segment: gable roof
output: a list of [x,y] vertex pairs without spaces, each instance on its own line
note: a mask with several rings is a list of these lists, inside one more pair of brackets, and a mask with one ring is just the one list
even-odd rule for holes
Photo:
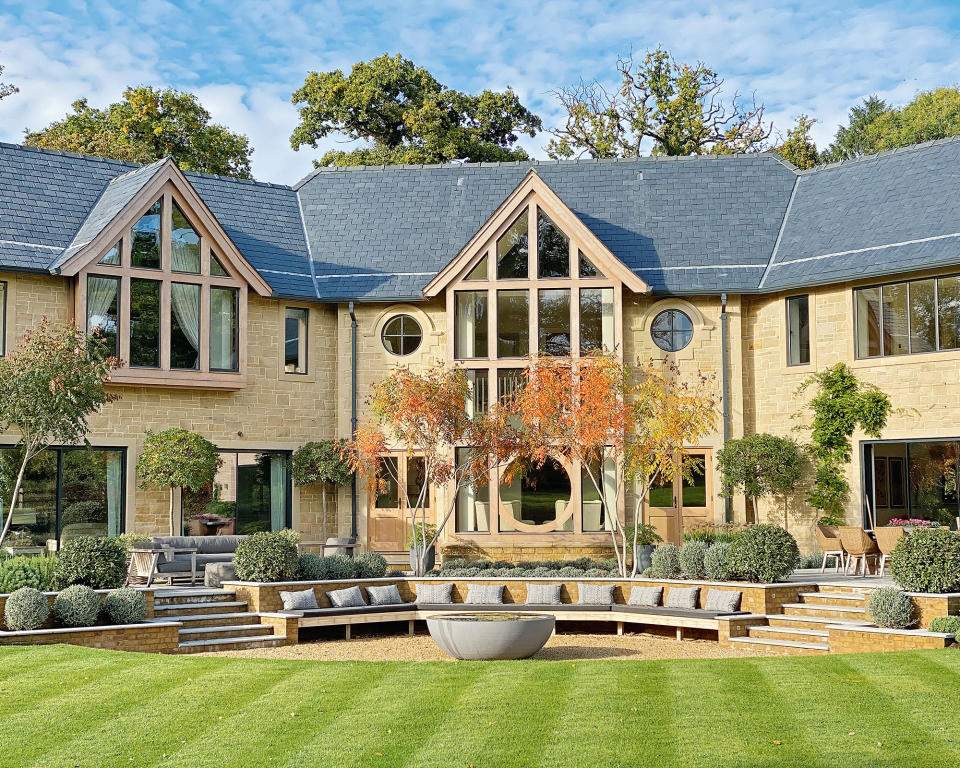
[[[960,263],[960,139],[950,139],[802,172],[772,154],[575,161],[319,169],[293,187],[187,172],[185,176],[243,256],[271,286],[274,295],[323,301],[423,299],[423,288],[455,257],[532,169],[586,227],[617,258],[657,293],[698,294],[770,291]],[[47,272],[71,257],[164,162],[147,166],[0,143],[0,269]]]

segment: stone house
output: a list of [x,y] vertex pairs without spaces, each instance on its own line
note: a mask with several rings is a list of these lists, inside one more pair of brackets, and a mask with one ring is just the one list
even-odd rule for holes
[[[899,409],[879,441],[856,434],[847,519],[856,523],[910,516],[953,520],[960,512],[956,463],[960,450],[960,178],[960,141],[946,140],[802,172],[772,154],[595,161],[319,169],[292,187],[184,172],[169,158],[146,166],[0,143],[0,355],[42,317],[102,328],[125,364],[110,384],[122,397],[91,420],[90,451],[63,445],[37,458],[13,522],[22,547],[53,547],[72,535],[165,532],[168,506],[164,492],[139,488],[134,467],[146,431],[178,426],[202,433],[222,450],[223,465],[214,488],[178,499],[184,520],[206,509],[234,518],[238,532],[293,526],[309,543],[354,532],[365,546],[400,558],[406,534],[403,494],[393,487],[369,505],[361,488],[320,489],[291,483],[290,454],[307,441],[349,436],[372,385],[396,364],[421,366],[439,359],[467,369],[476,409],[509,392],[527,355],[576,355],[599,346],[617,350],[627,362],[666,356],[687,372],[712,372],[725,405],[715,432],[689,450],[700,462],[694,481],[655,489],[644,515],[670,540],[704,522],[786,520],[803,544],[811,545],[813,513],[798,498],[753,509],[719,494],[714,455],[725,439],[755,432],[790,435],[803,402],[794,393],[808,375],[841,360],[887,392]],[[548,461],[538,476],[463,493],[444,546],[507,557],[600,553],[609,545],[609,519],[576,467]],[[417,488],[417,458],[389,456],[409,488]],[[16,435],[0,435],[0,457],[14,458]],[[445,490],[430,491],[435,508]]]

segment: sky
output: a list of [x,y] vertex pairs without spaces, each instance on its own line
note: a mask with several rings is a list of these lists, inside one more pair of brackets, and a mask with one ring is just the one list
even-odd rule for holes
[[[312,160],[345,140],[332,137],[318,149],[292,150],[288,139],[298,119],[290,97],[309,72],[343,69],[386,52],[404,54],[449,87],[468,92],[511,86],[548,127],[561,124],[563,114],[552,92],[581,80],[615,83],[617,57],[663,46],[680,62],[702,61],[725,78],[724,90],[764,102],[767,116],[783,132],[801,112],[817,119],[813,134],[820,146],[829,142],[851,106],[872,93],[900,106],[921,90],[960,84],[960,1],[868,3],[856,1],[701,2],[697,0],[514,0],[383,2],[323,0],[151,0],[96,2],[77,0],[0,0],[0,63],[6,67],[2,81],[17,85],[21,92],[0,102],[0,141],[20,142],[26,128],[36,130],[65,115],[80,96],[98,108],[118,100],[126,85],[168,86],[195,93],[216,121],[248,136],[254,148],[252,171],[259,180],[290,184],[310,172]],[[534,157],[545,158],[546,133],[520,142]]]

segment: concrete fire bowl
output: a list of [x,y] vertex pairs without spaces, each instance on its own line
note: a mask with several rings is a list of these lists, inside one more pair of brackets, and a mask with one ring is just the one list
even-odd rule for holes
[[542,648],[554,630],[555,617],[543,614],[506,613],[491,612],[487,613],[461,613],[437,616],[427,619],[428,630],[439,648],[452,657],[463,660],[493,660],[522,659],[530,657]]

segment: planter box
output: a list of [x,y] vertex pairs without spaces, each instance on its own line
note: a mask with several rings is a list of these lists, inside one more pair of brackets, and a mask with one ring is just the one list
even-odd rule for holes
[[23,645],[68,644],[113,650],[158,653],[177,653],[178,647],[180,622],[152,622],[139,624],[67,628],[45,629],[26,631],[0,631],[0,645]]

